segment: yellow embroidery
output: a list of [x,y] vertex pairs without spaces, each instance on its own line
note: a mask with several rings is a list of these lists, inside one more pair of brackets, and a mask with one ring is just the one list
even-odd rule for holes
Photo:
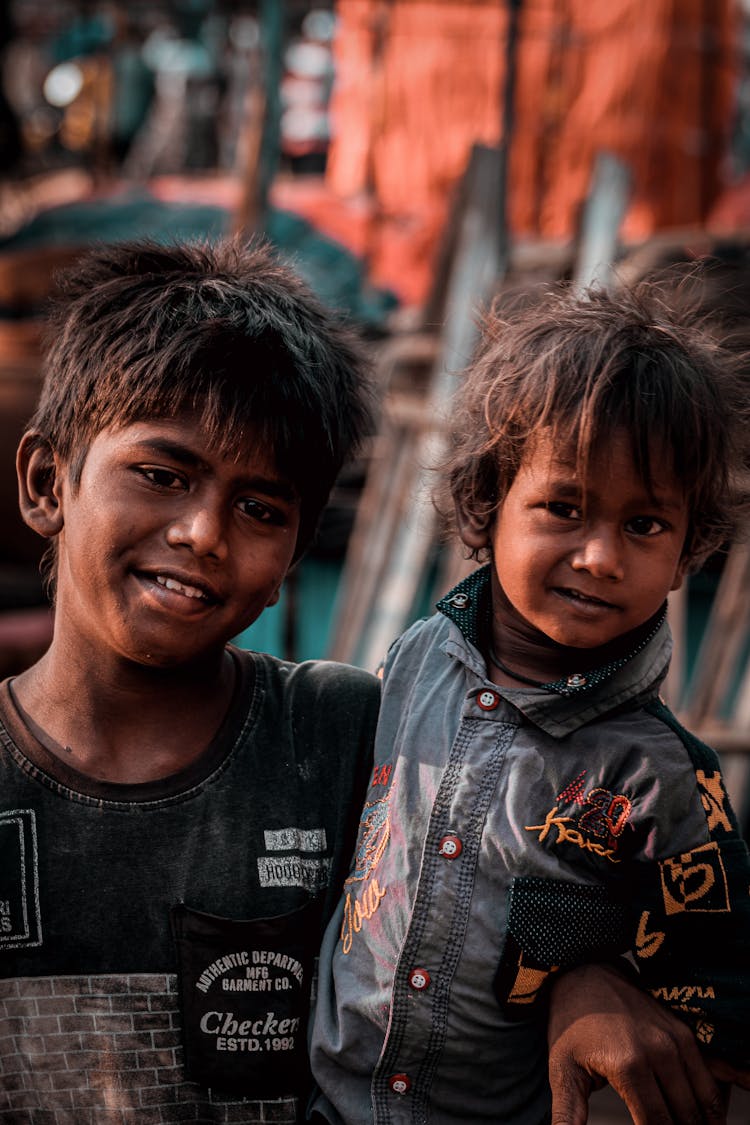
[[579,830],[566,827],[573,821],[572,817],[556,816],[559,806],[554,806],[546,816],[544,824],[529,826],[525,826],[525,830],[539,833],[538,839],[540,843],[545,840],[554,826],[557,830],[557,834],[552,843],[557,844],[569,842],[585,851],[592,852],[609,860],[613,863],[621,862],[614,857],[614,850],[587,838]]
[[718,846],[714,841],[688,852],[666,860],[660,863],[661,881],[666,914],[671,915],[688,911],[711,912],[729,912],[730,908],[726,876]]
[[696,1035],[699,1041],[705,1044],[711,1043],[715,1032],[715,1027],[712,1025],[699,1020],[696,1027]]
[[[374,915],[386,893],[386,889],[381,887],[374,873],[381,860],[390,836],[389,790],[385,797],[366,805],[361,818],[359,838],[352,871],[345,882],[346,895],[344,905],[344,914],[340,936],[343,954],[348,954],[351,950],[355,933],[361,932],[363,922]],[[390,778],[390,766],[386,777]]]
[[363,921],[372,917],[379,907],[382,900],[386,893],[385,888],[381,889],[376,878],[373,877],[364,887],[359,898],[354,897],[352,893],[348,892],[345,899],[344,910],[341,932],[342,951],[345,955],[349,953],[352,947],[354,934],[360,932]]
[[707,776],[703,770],[696,770],[696,777],[701,790],[701,801],[707,817],[707,825],[710,832],[719,826],[728,832],[732,832],[732,826],[725,810],[726,794],[723,787],[721,775],[718,771]]
[[649,916],[649,911],[644,911],[640,919],[636,937],[636,951],[638,957],[645,959],[654,955],[662,945],[666,935],[660,931],[647,932],[647,927]]
[[517,974],[507,1001],[518,1004],[532,1004],[536,999],[540,989],[550,974],[557,971],[558,966],[553,966],[549,969],[534,969],[519,963]]
[[683,986],[664,986],[651,990],[653,997],[672,1003],[678,1003],[683,1007],[691,1000],[711,1000],[716,998],[714,987],[710,985],[687,985]]

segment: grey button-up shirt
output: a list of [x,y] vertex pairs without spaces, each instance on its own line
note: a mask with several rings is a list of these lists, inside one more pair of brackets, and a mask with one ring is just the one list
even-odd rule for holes
[[[657,868],[655,861],[710,844],[704,796],[681,736],[653,710],[672,649],[666,621],[658,627],[648,644],[594,687],[567,695],[535,688],[512,691],[489,682],[477,638],[489,599],[486,569],[471,576],[440,604],[441,613],[412,627],[392,648],[386,661],[373,776],[361,820],[357,852],[339,909],[327,930],[322,953],[311,1062],[323,1093],[314,1106],[332,1122],[345,1122],[540,1125],[549,1114],[544,1003],[533,1003],[549,968],[621,949],[626,917],[617,896],[635,867]],[[715,786],[720,814],[733,831],[718,771]]]

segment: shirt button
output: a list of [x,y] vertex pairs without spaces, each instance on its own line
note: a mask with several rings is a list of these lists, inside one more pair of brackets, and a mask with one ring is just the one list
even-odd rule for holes
[[409,974],[409,983],[412,988],[417,991],[421,991],[427,989],[432,981],[430,975],[427,970],[420,968],[413,968]]
[[495,692],[487,689],[480,692],[477,698],[478,706],[485,711],[491,711],[497,708],[500,702],[500,696]]
[[467,607],[470,603],[470,598],[468,594],[459,591],[450,598],[450,603],[454,608],[463,609]]
[[407,1074],[399,1073],[391,1076],[388,1081],[391,1090],[400,1095],[405,1095],[409,1090],[412,1084]]
[[450,859],[455,859],[462,853],[462,842],[456,835],[446,835],[439,841],[439,854],[445,858]]

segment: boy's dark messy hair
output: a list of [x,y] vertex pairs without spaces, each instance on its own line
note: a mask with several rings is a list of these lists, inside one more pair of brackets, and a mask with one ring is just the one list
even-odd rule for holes
[[371,390],[358,340],[328,312],[291,270],[278,262],[268,247],[234,238],[213,243],[161,245],[146,240],[93,249],[58,280],[58,293],[51,310],[50,335],[41,400],[29,425],[69,465],[73,484],[78,482],[91,441],[106,427],[122,427],[139,420],[172,417],[183,411],[195,412],[205,431],[206,443],[223,454],[240,457],[249,444],[259,440],[274,457],[279,471],[288,477],[302,499],[297,555],[307,546],[340,468],[355,452],[371,425]]
[[605,453],[616,430],[624,430],[631,436],[634,461],[648,490],[653,490],[652,464],[655,453],[666,453],[684,490],[691,518],[682,558],[694,569],[732,534],[744,498],[738,484],[747,466],[748,387],[741,375],[741,357],[726,351],[715,337],[699,328],[686,309],[679,316],[670,305],[668,293],[661,287],[645,283],[610,293],[595,288],[578,294],[568,285],[546,287],[538,299],[519,310],[495,308],[484,320],[483,339],[476,357],[464,376],[450,412],[451,445],[443,466],[443,489],[435,500],[453,530],[455,506],[488,527],[514,480],[530,443],[540,431],[547,431],[560,448],[576,448],[578,477],[584,482],[594,458]]

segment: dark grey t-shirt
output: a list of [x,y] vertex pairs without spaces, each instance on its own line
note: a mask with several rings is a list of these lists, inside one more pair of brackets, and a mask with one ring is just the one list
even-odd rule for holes
[[375,677],[346,666],[323,662],[293,665],[262,655],[233,650],[239,670],[236,694],[223,726],[205,754],[185,770],[157,782],[134,786],[99,783],[70,769],[35,740],[14,708],[7,683],[0,685],[0,1038],[6,1043],[0,1068],[0,1121],[106,1120],[143,1122],[202,1121],[294,1121],[306,1086],[305,1024],[312,971],[323,927],[334,907],[353,847],[359,808],[369,775],[379,690]]

